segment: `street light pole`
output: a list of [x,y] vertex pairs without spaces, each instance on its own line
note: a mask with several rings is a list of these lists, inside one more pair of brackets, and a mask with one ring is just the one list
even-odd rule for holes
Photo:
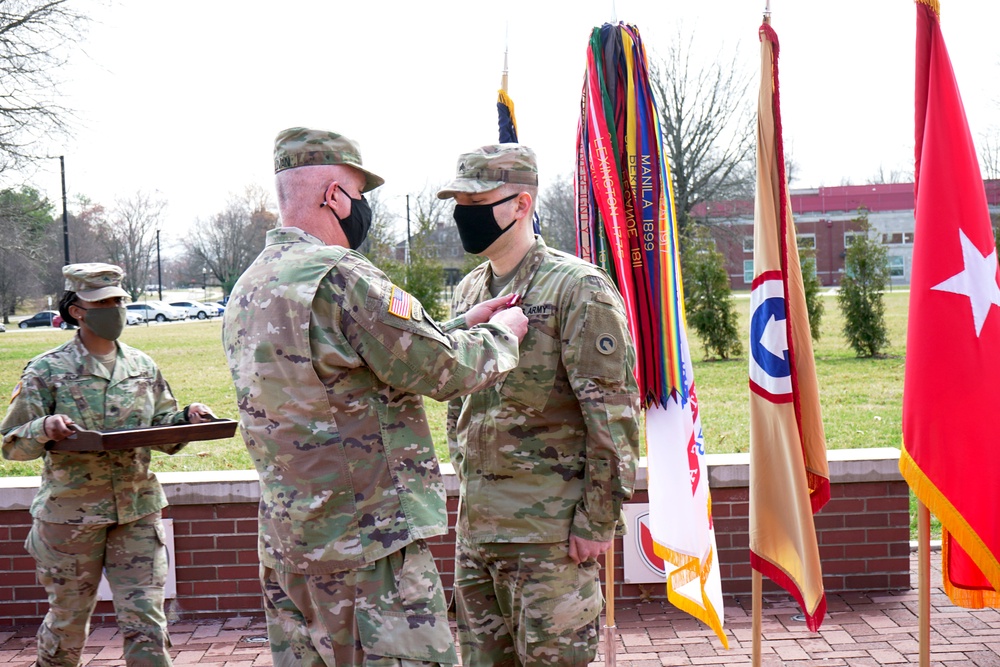
[[60,156],[61,181],[63,212],[64,258],[64,265],[70,264],[69,240],[67,202],[65,174],[64,156]]
[[157,263],[157,280],[158,300],[162,301],[162,278],[160,252],[160,229],[156,228],[156,241]]

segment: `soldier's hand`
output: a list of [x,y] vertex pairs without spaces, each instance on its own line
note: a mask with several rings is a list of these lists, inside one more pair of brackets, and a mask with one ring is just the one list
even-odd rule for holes
[[528,320],[520,307],[510,307],[495,313],[489,320],[489,322],[502,324],[510,328],[517,337],[519,342],[523,340],[528,328]]
[[467,326],[472,327],[488,321],[496,312],[501,311],[515,304],[519,295],[505,295],[481,302],[468,310],[464,315]]
[[568,554],[570,559],[579,564],[591,559],[595,559],[606,552],[611,546],[613,541],[608,541],[600,542],[587,540],[574,535],[570,535]]
[[64,414],[58,414],[49,416],[44,419],[43,425],[45,437],[54,442],[58,442],[65,439],[75,433],[78,429],[71,418]]
[[216,417],[208,406],[200,403],[193,403],[188,406],[188,422],[194,424],[213,421]]

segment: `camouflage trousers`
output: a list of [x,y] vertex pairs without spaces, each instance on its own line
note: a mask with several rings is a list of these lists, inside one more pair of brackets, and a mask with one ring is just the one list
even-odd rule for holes
[[156,512],[128,524],[58,524],[35,520],[24,547],[35,558],[37,578],[48,594],[49,609],[38,631],[37,667],[74,667],[79,664],[88,633],[103,568],[111,588],[118,624],[124,639],[124,657],[128,667],[160,667],[172,665],[168,651],[170,645],[164,610],[164,587],[167,571],[167,557],[160,514]]
[[578,565],[568,557],[568,543],[546,544],[509,543],[469,544],[460,539],[456,546],[455,595],[459,637],[464,667],[585,666],[595,658],[599,640],[599,617],[603,604],[599,564],[594,560]]
[[424,541],[419,540],[363,568],[326,574],[309,575],[280,572],[262,565],[261,574],[269,639],[274,667],[319,667],[324,666],[411,667],[458,663],[457,653],[449,624],[442,585],[430,550]]

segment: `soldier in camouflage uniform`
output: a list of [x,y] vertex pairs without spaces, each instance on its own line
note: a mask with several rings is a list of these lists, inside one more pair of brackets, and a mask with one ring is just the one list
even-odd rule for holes
[[356,252],[370,226],[371,213],[363,194],[381,184],[383,180],[363,167],[357,144],[340,134],[293,127],[278,134],[275,145],[275,168],[279,207],[284,227],[268,232],[265,248],[235,285],[223,322],[223,340],[237,393],[242,435],[260,476],[259,557],[272,656],[276,667],[335,665],[381,666],[456,663],[457,659],[439,576],[425,539],[447,531],[444,489],[420,395],[445,400],[493,385],[517,363],[517,346],[527,327],[523,313],[497,298],[470,310],[461,324],[469,329],[448,335],[412,297]]
[[455,595],[463,664],[469,667],[492,665],[586,665],[597,654],[599,614],[603,603],[597,558],[612,545],[623,501],[631,496],[638,456],[639,398],[633,370],[636,358],[619,293],[602,270],[575,257],[552,249],[532,233],[532,216],[537,195],[537,171],[534,153],[523,145],[501,143],[459,157],[457,178],[438,193],[438,197],[456,199],[454,216],[465,250],[489,258],[457,286],[452,307],[458,317],[483,298],[518,295],[530,327],[521,345],[519,366],[498,386],[450,402],[448,418],[449,447],[461,484],[456,551]]
[[0,428],[3,458],[13,460],[45,459],[40,488],[30,507],[34,522],[24,547],[36,559],[38,580],[47,590],[50,607],[38,631],[38,667],[79,665],[103,567],[111,588],[127,666],[170,666],[164,604],[167,559],[160,513],[167,500],[155,476],[148,471],[152,448],[173,455],[184,445],[160,446],[97,452],[49,451],[48,445],[71,436],[76,428],[104,431],[140,428],[163,424],[195,423],[212,418],[209,408],[197,402],[181,410],[151,357],[117,340],[126,321],[123,300],[129,296],[119,285],[124,272],[115,265],[94,263],[65,265],[66,291],[60,301],[59,312],[68,323],[81,326],[74,339],[31,360],[13,391],[11,403]]

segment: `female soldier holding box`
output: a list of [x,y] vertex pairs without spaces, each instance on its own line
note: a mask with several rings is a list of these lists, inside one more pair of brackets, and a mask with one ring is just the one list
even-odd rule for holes
[[[155,425],[197,423],[213,419],[209,407],[196,402],[181,410],[151,357],[118,341],[125,323],[125,291],[121,288],[122,268],[110,264],[92,263],[65,265],[66,290],[58,307],[65,321],[81,327],[74,339],[31,360],[13,391],[10,407],[0,427],[3,458],[13,460],[44,458],[41,486],[30,508],[34,523],[24,546],[36,561],[37,577],[48,593],[50,608],[38,631],[38,667],[79,665],[103,567],[112,590],[127,666],[171,666],[164,608],[164,588],[167,564],[160,510],[168,503],[158,481],[149,471],[151,447],[92,452],[50,451],[51,444],[71,436],[78,428],[101,431],[144,428]],[[154,447],[172,455],[184,444]]]

